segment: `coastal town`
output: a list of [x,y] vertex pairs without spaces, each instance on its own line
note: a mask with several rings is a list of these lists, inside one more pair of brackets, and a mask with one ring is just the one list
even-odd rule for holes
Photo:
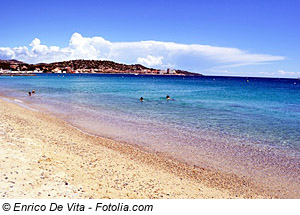
[[128,65],[105,60],[81,60],[74,60],[59,62],[49,63],[29,64],[16,60],[0,60],[0,75],[21,74],[19,75],[42,73],[92,73],[115,74],[132,74],[155,75],[181,75],[185,76],[190,75],[201,76],[201,74],[188,72],[189,71],[170,69],[171,68],[163,69],[159,69],[149,68],[139,64]]

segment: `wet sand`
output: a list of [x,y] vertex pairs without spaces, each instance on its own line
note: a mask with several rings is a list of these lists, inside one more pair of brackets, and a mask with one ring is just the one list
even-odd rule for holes
[[160,154],[153,154],[136,147],[100,137],[89,135],[71,126],[64,121],[48,114],[31,110],[3,100],[0,98],[0,198],[7,198],[135,198],[160,198],[284,198],[276,191],[233,174],[228,174],[208,169],[191,166],[184,164]]

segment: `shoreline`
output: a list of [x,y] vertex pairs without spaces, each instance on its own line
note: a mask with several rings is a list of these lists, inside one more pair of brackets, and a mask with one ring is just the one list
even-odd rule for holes
[[[1,186],[0,191],[1,198],[293,198],[234,174],[228,174],[213,170],[189,165],[169,158],[162,153],[150,153],[138,147],[118,142],[105,138],[88,134],[73,126],[63,120],[48,114],[33,111],[7,101],[0,99],[0,111],[1,115],[0,130],[5,138],[0,139],[2,153],[7,155],[2,159],[0,169],[7,175],[1,177],[0,182]],[[11,157],[17,153],[31,164],[25,169],[24,181],[16,177],[12,187],[5,188],[9,183],[7,178],[12,167],[16,165]],[[21,194],[25,191],[22,187],[28,184],[27,179],[32,190],[30,194]],[[51,179],[55,181],[57,173],[61,179],[56,185],[51,184]],[[19,152],[18,148],[24,148],[26,156]],[[39,158],[28,159],[35,153]],[[39,172],[34,171],[35,167],[44,170]],[[51,189],[50,195],[43,192]],[[23,184],[18,188],[14,187],[18,184]],[[7,153],[7,148],[13,151]],[[13,130],[8,130],[11,125]],[[96,183],[105,184],[100,186]],[[73,187],[80,187],[74,190]],[[85,172],[85,176],[80,176]],[[81,177],[84,179],[77,180]]]

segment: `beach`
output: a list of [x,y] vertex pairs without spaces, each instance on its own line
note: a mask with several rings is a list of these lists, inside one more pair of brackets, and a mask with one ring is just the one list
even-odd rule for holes
[[87,134],[71,126],[66,122],[53,116],[37,111],[28,109],[0,99],[0,150],[1,156],[0,165],[1,172],[0,183],[0,192],[1,198],[70,198],[74,199],[81,198],[148,198],[152,199],[173,198],[278,198],[274,192],[235,175],[225,174],[208,169],[193,167],[162,156],[144,151],[138,148],[100,137]]

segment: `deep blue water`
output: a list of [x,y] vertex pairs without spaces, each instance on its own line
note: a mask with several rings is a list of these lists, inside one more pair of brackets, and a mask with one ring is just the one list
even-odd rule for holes
[[[226,167],[232,165],[236,162],[240,165],[240,170],[250,163],[265,164],[269,162],[276,170],[286,160],[286,164],[281,168],[299,168],[300,134],[300,81],[293,79],[206,77],[157,76],[88,74],[41,74],[36,76],[10,77],[0,77],[0,92],[23,101],[29,101],[31,106],[38,108],[43,108],[62,117],[74,125],[88,132],[139,145],[151,150],[165,153],[171,156],[198,165],[212,165],[212,161],[218,166]],[[27,91],[36,90],[36,94],[29,98]],[[278,163],[268,156],[282,159]],[[168,95],[175,100],[168,101],[164,98]],[[144,102],[139,101],[140,96],[144,98]]]

